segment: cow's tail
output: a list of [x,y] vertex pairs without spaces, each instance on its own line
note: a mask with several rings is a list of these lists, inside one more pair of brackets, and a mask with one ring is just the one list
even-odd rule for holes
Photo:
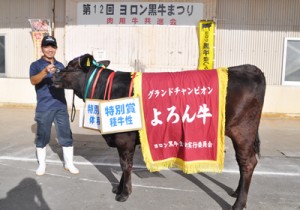
[[254,149],[259,158],[260,158],[261,154],[260,156],[260,140],[258,132],[257,133],[255,139],[254,145]]

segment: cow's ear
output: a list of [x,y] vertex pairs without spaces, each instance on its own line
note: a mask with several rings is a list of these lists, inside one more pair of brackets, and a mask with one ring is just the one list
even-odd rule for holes
[[85,71],[89,71],[90,68],[92,64],[93,60],[94,59],[92,55],[88,54],[86,54],[80,57],[80,65],[84,72]]
[[109,67],[110,61],[108,60],[104,60],[102,61],[98,61],[97,63],[101,65],[101,64],[105,66],[105,69],[108,65]]

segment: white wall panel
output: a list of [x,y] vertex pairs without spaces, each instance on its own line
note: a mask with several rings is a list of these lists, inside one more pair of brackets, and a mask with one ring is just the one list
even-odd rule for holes
[[256,65],[264,71],[268,85],[280,85],[281,82],[284,40],[285,37],[300,37],[300,14],[299,10],[300,6],[300,1],[296,0],[229,0],[223,1],[219,0],[217,8],[217,19],[216,46],[216,66],[230,66],[248,63]]
[[[136,62],[140,71],[155,71],[180,70],[184,68],[197,68],[198,56],[198,47],[196,27],[192,27],[148,26],[69,26],[66,31],[66,58],[68,61],[76,57],[85,53],[92,53],[95,48],[105,51],[106,55],[113,65],[120,66],[126,66],[133,69],[136,68]],[[73,34],[77,34],[79,36],[73,36]]]

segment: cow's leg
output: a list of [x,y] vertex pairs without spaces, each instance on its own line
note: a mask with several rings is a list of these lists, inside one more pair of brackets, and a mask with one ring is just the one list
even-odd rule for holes
[[124,177],[124,173],[122,171],[122,175],[119,183],[118,186],[113,187],[112,192],[115,194],[121,194],[121,193],[123,189],[123,182],[124,178],[122,177]]
[[126,201],[131,193],[132,191],[131,174],[132,172],[133,162],[134,148],[133,148],[129,150],[123,150],[118,148],[118,150],[120,158],[120,163],[122,171],[123,172],[122,175],[119,185],[117,189],[116,200],[122,202]]
[[257,163],[256,154],[254,147],[255,137],[255,132],[248,132],[249,127],[245,128],[240,127],[235,131],[231,137],[236,154],[236,159],[239,167],[240,173],[240,178],[238,186],[235,192],[237,198],[232,208],[232,209],[237,210],[243,210],[246,206],[247,198],[250,185],[254,169]]
[[131,193],[132,191],[131,175],[133,166],[133,158],[135,150],[135,146],[136,134],[132,132],[130,132],[126,133],[116,134],[117,144],[118,154],[119,152],[120,163],[122,171],[122,176],[120,180],[120,182],[117,188],[112,191],[116,193],[116,200],[122,202],[126,201]]

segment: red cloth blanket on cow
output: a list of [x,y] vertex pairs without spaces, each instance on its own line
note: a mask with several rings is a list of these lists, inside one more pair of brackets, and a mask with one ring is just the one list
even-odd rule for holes
[[142,151],[147,168],[152,172],[171,167],[180,167],[184,173],[211,172],[221,172],[224,165],[224,146],[225,104],[228,76],[227,69],[219,69],[215,70],[195,70],[172,73],[138,73],[134,81],[134,94],[141,98],[143,121],[143,129],[139,131],[142,148]]

